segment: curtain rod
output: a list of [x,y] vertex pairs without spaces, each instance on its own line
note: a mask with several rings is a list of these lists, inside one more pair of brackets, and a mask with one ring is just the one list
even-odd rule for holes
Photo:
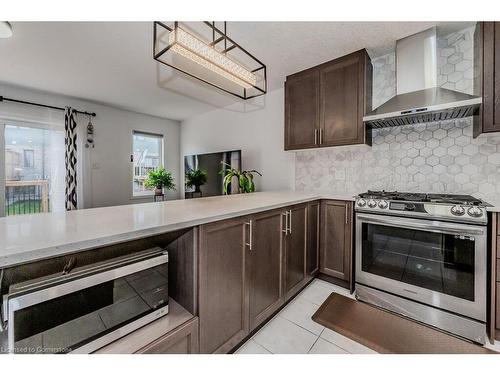
[[[19,100],[5,97],[4,96],[0,96],[0,102],[6,101],[23,104],[36,106],[53,109],[58,110],[65,111],[65,108],[53,106],[37,103]],[[90,112],[75,110],[76,113],[83,114],[89,116],[95,117],[96,115],[94,112],[90,113]]]

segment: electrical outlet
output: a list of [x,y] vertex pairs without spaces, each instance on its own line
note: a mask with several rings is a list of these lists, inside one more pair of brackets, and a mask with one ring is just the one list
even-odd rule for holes
[[100,163],[96,162],[95,162],[93,163],[92,164],[92,168],[93,170],[97,170],[101,168],[101,167]]

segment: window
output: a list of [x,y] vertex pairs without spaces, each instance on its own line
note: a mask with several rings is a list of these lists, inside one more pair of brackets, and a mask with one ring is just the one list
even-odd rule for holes
[[65,210],[65,169],[64,154],[65,150],[63,130],[54,126],[11,121],[0,129],[3,133],[4,143],[3,162],[0,168],[4,168],[5,178],[4,184],[5,194],[0,198],[6,216],[25,214],[31,214],[43,212],[59,212]]
[[132,144],[133,150],[133,196],[151,195],[152,191],[144,187],[144,184],[149,172],[163,166],[163,136],[153,134],[134,131]]
[[25,149],[24,151],[23,149],[24,157],[24,167],[27,168],[34,168],[34,150],[29,150]]

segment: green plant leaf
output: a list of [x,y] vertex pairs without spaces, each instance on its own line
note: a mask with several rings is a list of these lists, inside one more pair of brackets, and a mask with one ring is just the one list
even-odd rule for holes
[[255,184],[253,180],[254,174],[255,173],[261,176],[263,175],[256,170],[242,171],[233,168],[228,164],[221,161],[222,169],[219,173],[224,176],[223,185],[224,183],[224,194],[228,194],[228,188],[231,182],[233,177],[237,177],[240,191],[247,193],[255,191]]
[[255,190],[255,185],[253,179],[253,174],[249,173],[248,172],[249,180],[249,192],[254,192]]
[[191,169],[185,173],[185,181],[186,187],[201,186],[207,183],[208,179],[208,174],[205,170],[199,169]]
[[164,188],[168,190],[175,190],[176,188],[173,177],[171,172],[166,171],[164,167],[161,167],[157,169],[149,172],[147,178],[144,182],[145,188]]
[[231,182],[233,176],[231,175],[233,174],[226,174],[225,178],[224,176],[223,184],[224,190],[224,194],[228,194],[228,188]]

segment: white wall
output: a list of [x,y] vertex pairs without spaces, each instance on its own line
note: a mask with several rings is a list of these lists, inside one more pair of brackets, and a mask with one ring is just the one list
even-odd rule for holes
[[[95,149],[83,149],[83,171],[82,176],[83,184],[83,200],[85,208],[92,207],[108,206],[152,201],[151,197],[139,199],[132,199],[132,165],[130,161],[132,131],[137,130],[164,135],[165,168],[173,172],[178,190],[168,193],[167,197],[173,199],[178,198],[180,190],[179,183],[179,153],[180,122],[132,112],[73,98],[56,95],[8,85],[0,84],[0,95],[17,99],[37,102],[61,107],[71,106],[78,110],[94,112],[98,115],[93,120],[95,132]],[[51,123],[63,123],[63,112],[18,104],[3,102],[0,106],[0,118],[28,121]],[[78,127],[85,128],[88,121],[87,116],[78,115]]]
[[215,110],[186,120],[181,123],[181,173],[184,173],[183,159],[185,155],[214,152],[238,149],[242,149],[242,169],[256,169],[263,174],[263,178],[256,178],[256,187],[258,191],[289,189],[294,189],[294,168],[295,153],[284,151],[284,90],[280,89],[269,93],[253,102],[238,104],[222,109]]

